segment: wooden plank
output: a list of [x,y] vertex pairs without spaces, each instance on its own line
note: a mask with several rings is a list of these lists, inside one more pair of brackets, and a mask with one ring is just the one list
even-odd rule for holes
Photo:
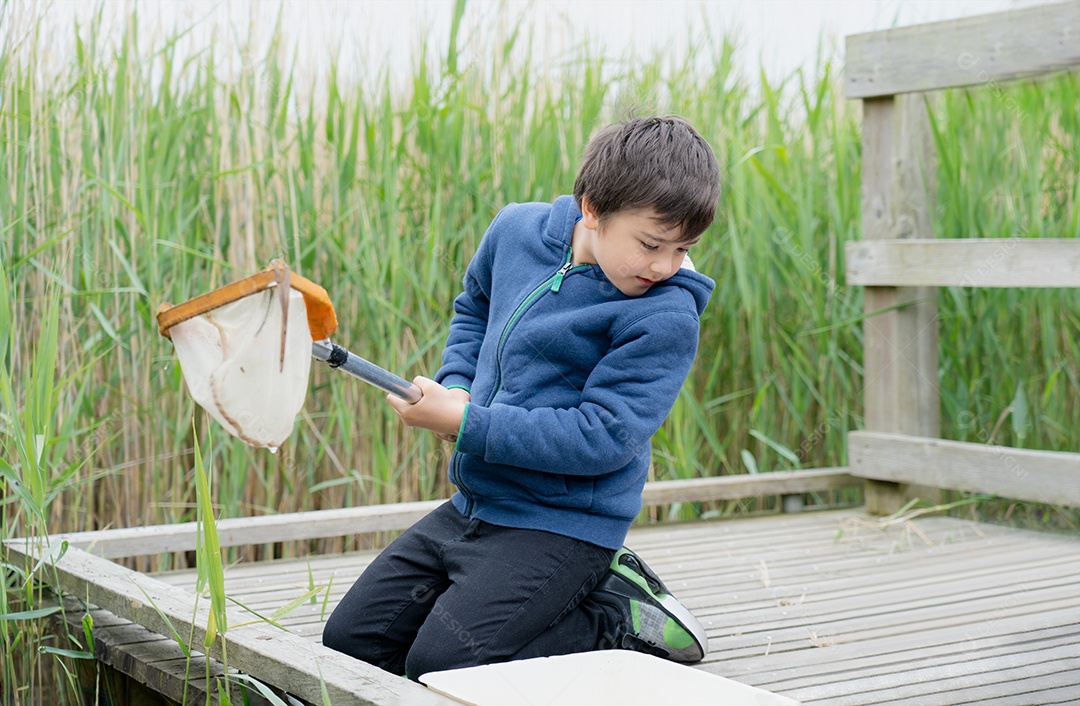
[[[58,634],[73,636],[80,641],[84,640],[82,618],[88,612],[93,620],[92,637],[94,642],[92,651],[98,661],[175,702],[200,706],[205,703],[219,703],[216,691],[208,695],[205,677],[207,669],[204,655],[194,652],[190,667],[190,679],[185,680],[183,673],[178,674],[175,665],[162,663],[186,659],[177,643],[145,628],[99,608],[86,608],[69,597],[63,601],[64,611],[53,615],[53,624],[58,628]],[[220,663],[211,660],[209,667],[211,675],[220,675],[223,671]],[[70,646],[75,649],[86,649],[81,642]],[[252,702],[260,706],[268,702],[259,698]]]
[[846,244],[846,282],[850,285],[887,286],[1034,287],[1080,287],[1080,239],[1025,239],[1012,237],[1005,239],[985,239],[850,241]]
[[[1030,679],[1014,683],[1015,693],[1006,696],[1000,694],[1000,684],[994,686],[998,688],[999,694],[992,700],[993,706],[1030,706],[1037,703],[1042,706],[1069,705],[1075,706],[1080,688],[1075,681],[1066,686],[1056,686],[1060,681],[1057,674],[1045,677]],[[972,704],[983,706],[987,703],[991,688],[983,687],[973,687],[949,692],[950,706],[965,706]],[[890,706],[924,706],[925,700],[915,700],[890,701]]]
[[724,551],[718,552],[705,541],[691,543],[685,547],[636,548],[642,555],[658,562],[668,564],[683,559],[687,568],[714,570],[725,566],[732,570],[746,560],[757,564],[766,555],[781,568],[791,567],[809,575],[820,562],[831,562],[839,557],[841,561],[858,560],[869,554],[880,555],[921,549],[927,544],[945,555],[967,551],[966,544],[978,539],[1000,552],[1019,545],[1028,550],[1045,546],[1039,540],[1029,541],[1024,537],[998,536],[978,537],[976,531],[957,526],[955,532],[941,532],[927,527],[924,522],[908,520],[888,526],[884,524],[837,524],[820,532],[803,531],[810,536],[776,539],[775,544],[717,533],[716,542],[724,542]]
[[[94,622],[92,633],[94,654],[97,659],[142,684],[151,686],[159,693],[175,701],[196,704],[206,703],[206,689],[189,682],[186,687],[183,679],[177,679],[171,671],[158,668],[154,663],[185,657],[178,644],[137,624],[126,621],[111,625],[100,625],[104,616],[116,617],[106,611],[98,609],[91,612]],[[61,626],[61,634],[70,634],[82,639],[83,634],[82,617],[85,611],[75,608],[73,602],[69,601],[64,613],[56,615],[55,623]],[[202,659],[192,659],[191,676],[197,677],[205,673]],[[218,703],[215,694],[211,702]]]
[[[1009,596],[995,594],[973,597],[971,606],[952,603],[915,601],[904,603],[905,609],[912,614],[906,615],[889,609],[900,600],[879,603],[877,613],[871,605],[859,610],[844,610],[841,604],[833,601],[809,606],[797,605],[797,595],[791,607],[774,606],[752,610],[759,621],[744,620],[742,615],[724,607],[708,612],[696,606],[689,606],[703,622],[710,621],[722,630],[717,636],[725,639],[724,659],[760,654],[760,647],[769,642],[792,642],[808,646],[805,641],[816,633],[827,643],[860,642],[874,638],[896,638],[909,633],[923,630],[954,632],[958,641],[960,634],[969,639],[978,634],[969,629],[992,619],[1001,611],[1003,616],[1022,618],[1035,625],[1043,613],[1052,610],[1076,609],[1076,603],[1068,593],[1068,587],[1039,585],[1030,588],[1022,603],[1008,605]],[[888,599],[899,599],[899,594],[889,592]]]
[[[801,656],[826,650],[818,659],[830,658],[841,664],[848,659],[863,655],[875,647],[884,652],[894,651],[891,646],[905,641],[912,635],[921,636],[926,643],[937,643],[946,638],[961,650],[965,648],[964,636],[983,622],[996,619],[994,611],[1000,603],[986,603],[979,614],[958,617],[947,610],[920,611],[920,619],[904,623],[902,616],[890,615],[885,620],[869,616],[860,620],[841,623],[826,621],[811,626],[797,625],[748,634],[716,635],[710,632],[711,653],[703,667],[716,662],[722,669],[726,665],[748,672],[762,670],[762,664],[755,665],[752,660],[766,660],[768,672],[773,673],[790,663],[797,664]],[[1067,596],[1062,589],[1055,600],[1042,603],[1037,609],[1024,613],[1009,613],[1007,617],[1023,618],[1030,624],[1038,624],[1043,614],[1068,616],[1076,607],[1075,596]],[[903,652],[913,656],[918,654],[924,642],[907,647]],[[757,685],[768,683],[769,678],[753,682]],[[853,670],[847,675],[854,678],[858,674]],[[778,686],[774,690],[784,693],[784,689]]]
[[[1080,572],[1052,572],[1047,566],[1041,574],[1012,572],[998,575],[995,582],[982,575],[972,578],[957,578],[945,585],[927,579],[884,588],[884,579],[875,592],[872,581],[859,581],[853,589],[844,589],[842,579],[799,587],[798,592],[786,583],[771,584],[763,590],[747,587],[730,600],[722,589],[712,596],[714,608],[692,605],[700,601],[683,600],[692,608],[705,614],[719,612],[728,614],[728,625],[768,629],[771,621],[786,623],[789,615],[820,618],[825,616],[840,619],[902,611],[912,607],[913,600],[920,606],[958,604],[955,609],[959,615],[969,610],[966,603],[984,599],[1006,598],[1013,593],[1023,595],[1025,600],[1034,601],[1044,589],[1048,591],[1080,579]],[[939,578],[947,562],[935,565]],[[955,582],[956,591],[949,590]]]
[[[947,635],[945,642],[979,643],[984,639],[982,631],[992,628],[996,621],[1015,618],[1029,629],[1043,625],[1041,617],[1055,606],[1062,610],[1077,609],[1076,600],[1070,601],[1068,586],[1059,580],[1056,585],[1050,582],[1016,582],[1017,591],[972,594],[968,603],[935,597],[921,598],[916,590],[908,601],[900,591],[882,591],[877,596],[877,605],[867,601],[861,608],[846,608],[842,600],[829,598],[810,604],[798,604],[799,596],[792,596],[791,605],[765,604],[770,592],[758,590],[754,593],[763,599],[748,611],[756,620],[744,618],[743,614],[726,606],[708,612],[695,606],[688,606],[704,620],[708,618],[724,628],[718,636],[727,639],[725,658],[733,657],[746,647],[752,656],[754,647],[765,635],[777,641],[786,639],[805,640],[811,631],[833,635],[832,643],[862,642],[875,636],[896,638],[925,629]],[[923,644],[932,644],[934,640],[923,638]]]
[[[221,547],[340,536],[406,529],[446,500],[416,502],[303,512],[219,520],[217,524]],[[642,497],[645,505],[747,498],[762,495],[781,495],[832,490],[855,486],[862,483],[847,474],[844,467],[783,472],[654,482],[646,484]],[[93,531],[55,535],[55,539],[68,541],[70,546],[107,558],[113,558],[195,550],[197,541],[197,523],[175,524]]]
[[[703,669],[717,673],[735,675],[742,681],[778,693],[793,695],[796,690],[852,679],[892,673],[896,674],[922,667],[960,663],[972,655],[962,640],[944,641],[936,639],[940,632],[930,631],[911,632],[885,637],[859,638],[857,642],[835,642],[818,648],[806,642],[802,648],[780,652],[761,652],[749,657],[735,656],[702,665]],[[1007,654],[1007,646],[983,653],[989,656]],[[869,701],[876,703],[886,697],[878,693]],[[724,642],[716,640],[717,649],[723,649]],[[1069,644],[1061,641],[1054,644]]]
[[642,497],[645,506],[680,502],[697,502],[740,499],[765,495],[784,495],[835,490],[859,486],[861,482],[848,474],[846,468],[827,468],[793,471],[786,471],[748,475],[738,475],[653,482],[646,484]]
[[[981,625],[1001,606],[1008,602],[1009,597],[999,593],[972,597],[970,606],[944,601],[940,598],[903,602],[901,593],[893,592],[878,597],[878,604],[845,610],[842,600],[821,597],[814,603],[799,603],[801,593],[788,596],[786,602],[776,601],[767,590],[752,592],[760,599],[750,603],[745,613],[736,611],[732,606],[703,605],[699,602],[683,602],[705,624],[708,632],[713,625],[717,630],[715,637],[726,639],[723,659],[756,654],[757,646],[769,641],[777,643],[788,641],[803,645],[816,634],[825,642],[850,641],[854,639],[861,642],[875,636],[894,638],[920,629],[965,631],[967,625]],[[1071,605],[1066,587],[1038,583],[1022,584],[1029,592],[1024,601],[1009,608],[1009,615],[1032,621],[1054,605],[1065,609]],[[901,605],[912,614],[905,615],[891,608]],[[937,622],[939,616],[944,616],[944,622]],[[977,634],[967,630],[969,636]]]
[[945,696],[955,689],[992,684],[1006,684],[1027,679],[1065,673],[1058,682],[1059,687],[1076,683],[1076,670],[1080,668],[1080,645],[1072,644],[1046,651],[1042,661],[1029,663],[1026,655],[1009,655],[993,658],[893,672],[870,677],[857,677],[791,690],[786,694],[802,701],[813,701],[824,698],[839,698],[856,695],[872,703],[879,703],[886,699],[914,697],[928,698],[935,695]]
[[999,82],[1044,74],[1080,65],[1080,3],[1073,1],[1037,6],[958,19],[853,35],[846,37],[844,74],[847,98],[865,98],[965,86],[983,86],[1000,92]]
[[[940,432],[940,394],[937,387],[938,351],[936,290],[924,287],[868,287],[864,294],[864,425],[870,430],[937,436]],[[875,241],[902,239],[917,234],[931,236],[935,176],[933,146],[925,107],[919,95],[863,100],[862,207],[862,240]],[[891,514],[913,496],[935,499],[933,492],[870,479],[864,491],[864,504],[871,514]]]
[[702,613],[699,617],[703,622],[709,618],[734,628],[741,628],[739,636],[726,639],[725,650],[729,658],[741,654],[753,654],[767,642],[781,643],[788,642],[803,644],[815,633],[833,643],[865,639],[876,636],[895,636],[926,629],[964,628],[970,625],[978,625],[993,615],[1038,617],[1041,611],[1076,606],[1075,585],[1049,585],[1039,582],[1027,589],[1023,602],[1008,604],[1009,596],[1001,593],[974,594],[967,603],[947,602],[921,602],[917,599],[904,601],[895,593],[888,593],[889,602],[881,598],[877,604],[848,609],[834,603],[827,612],[811,613],[798,609],[785,610],[775,607],[766,612],[767,618],[754,622],[737,623],[743,617],[723,605],[720,613]]
[[[109,612],[92,606],[87,607],[75,598],[69,596],[64,598],[64,615],[69,617],[74,616],[77,622],[81,621],[83,615],[88,612],[92,618],[94,627],[114,627],[133,624],[131,621],[124,619]],[[82,634],[81,622],[77,631]]]
[[[168,660],[161,660],[149,665],[142,665],[138,658],[142,655],[136,653],[130,658],[138,670],[140,682],[159,693],[165,693],[165,689],[174,688],[179,684],[181,691],[178,703],[186,705],[219,704],[216,679],[224,674],[225,670],[220,663],[213,660],[206,662],[202,659],[189,661],[182,656]],[[249,694],[248,701],[254,706],[270,706],[268,701],[259,697],[254,698]],[[235,703],[244,703],[240,691],[234,686],[230,694]],[[229,673],[235,674],[236,670],[230,668]],[[209,669],[209,681],[207,677],[207,669]]]
[[[445,501],[427,501],[281,514],[242,518],[221,519],[216,522],[222,547],[349,535],[405,529]],[[67,540],[71,547],[85,550],[98,556],[113,558],[195,550],[197,543],[197,524],[185,523],[93,531],[54,535],[56,540]]]
[[[828,580],[790,580],[782,575],[770,580],[769,586],[763,587],[761,581],[748,578],[739,584],[730,584],[710,590],[704,581],[693,581],[689,590],[683,585],[672,589],[689,608],[704,615],[724,616],[722,622],[732,627],[749,627],[768,628],[770,620],[786,621],[784,607],[790,607],[792,614],[820,616],[862,605],[864,612],[878,610],[883,592],[881,586],[887,582],[896,582],[896,587],[887,591],[894,597],[902,596],[905,591],[928,599],[936,596],[940,600],[952,595],[942,591],[939,585],[941,573],[951,567],[942,562],[925,567],[917,578],[910,578],[904,570],[909,564],[896,565],[883,572],[879,580],[865,577],[868,557],[844,574],[829,567]],[[1019,589],[1036,585],[1012,574],[1007,577],[982,568],[972,574],[991,586],[1000,582],[1001,591],[1013,585]],[[1022,564],[1026,569],[1037,572],[1039,577],[1055,575],[1050,572],[1052,559],[1044,559],[1043,565]],[[663,574],[666,582],[669,575]]]
[[[335,702],[373,705],[411,703],[434,706],[454,703],[410,681],[395,676],[347,656],[259,622],[235,628],[217,637],[208,653],[221,661],[223,641],[227,640],[228,664],[265,682],[313,703],[321,703],[320,679]],[[173,629],[185,636],[191,635],[192,645],[203,645],[210,607],[208,599],[197,602],[192,594],[78,549],[70,549],[53,564],[61,589],[160,634],[171,635]],[[10,561],[35,563],[44,552],[43,548],[25,540],[9,540],[3,544]],[[228,625],[238,625],[243,622],[244,615],[235,609],[228,609]]]
[[[748,609],[735,598],[749,599],[749,591],[763,587],[771,589],[769,594],[780,598],[797,599],[806,591],[805,601],[840,596],[852,606],[861,603],[860,596],[867,596],[869,604],[884,591],[909,591],[929,595],[951,595],[941,587],[940,574],[956,566],[958,571],[969,572],[986,585],[1002,590],[1013,583],[1021,583],[1027,579],[1040,580],[1047,577],[1068,576],[1080,580],[1080,568],[1064,559],[1074,548],[1064,543],[1053,549],[1020,547],[1008,552],[998,552],[992,544],[970,545],[954,551],[940,551],[948,547],[928,547],[923,551],[912,549],[896,551],[906,555],[903,561],[889,559],[889,554],[869,551],[858,555],[821,552],[810,559],[816,569],[786,569],[776,563],[766,551],[729,563],[727,571],[733,576],[722,582],[710,583],[707,573],[693,575],[673,574],[664,563],[655,562],[662,568],[665,579],[669,577],[683,589],[681,593],[689,598],[708,588],[719,594],[727,592],[738,595],[718,597],[718,602],[740,613]],[[983,574],[994,575],[993,564],[981,560],[975,553],[985,551],[1001,557],[996,581],[987,581]],[[714,563],[713,576],[724,569]],[[1004,569],[1004,561],[1013,562]]]
[[1076,507],[1080,506],[1080,453],[1040,451],[887,433],[866,432],[848,432],[848,449],[852,475],[896,482],[917,483],[975,493],[985,493],[1013,499]]
[[[1040,532],[1029,538],[1023,531],[989,525],[983,525],[952,518],[939,518],[925,513],[913,521],[904,518],[882,519],[868,517],[863,513],[825,511],[805,514],[795,517],[822,516],[817,523],[784,521],[790,516],[776,516],[771,523],[754,525],[751,533],[741,531],[742,520],[716,522],[711,520],[699,520],[700,529],[689,527],[667,539],[666,535],[652,532],[653,541],[646,541],[647,535],[640,530],[632,530],[627,542],[638,552],[659,561],[670,562],[682,556],[698,565],[702,557],[714,554],[726,558],[767,550],[769,554],[792,553],[797,561],[804,561],[811,552],[855,549],[856,540],[859,547],[882,552],[894,551],[899,540],[912,537],[919,546],[925,542],[913,533],[916,527],[933,544],[954,544],[958,542],[987,540],[1004,544],[1042,541],[1048,536]],[[667,541],[656,541],[662,537]]]
[[[1037,653],[1010,654],[1004,651],[991,655],[976,655],[964,651],[962,645],[953,645],[956,654],[943,654],[939,657],[912,662],[905,659],[903,655],[891,655],[899,660],[891,666],[883,662],[877,669],[867,670],[857,666],[852,656],[833,654],[834,659],[844,660],[837,670],[830,670],[828,662],[818,665],[820,676],[799,683],[787,682],[774,683],[748,675],[746,680],[756,686],[778,693],[796,694],[812,692],[831,682],[844,683],[850,679],[864,680],[865,684],[893,679],[900,684],[908,684],[920,676],[911,676],[918,670],[925,670],[975,676],[973,692],[984,690],[1001,696],[1003,684],[995,681],[995,674],[986,673],[986,669],[1005,664],[1024,664],[1026,660],[1037,661],[1044,658]],[[1019,680],[1013,686],[1013,694],[1034,690],[1027,680],[1039,681],[1041,676],[1050,676],[1049,683],[1038,685],[1043,688],[1060,686],[1067,682],[1067,676],[1050,669],[1050,674]],[[872,692],[856,692],[873,703],[892,703],[890,690],[887,686]],[[930,694],[948,691],[952,698],[953,688],[939,682],[928,682],[927,690],[915,697],[925,699]],[[1073,643],[1061,643],[1055,647],[1060,650],[1076,650]],[[846,669],[842,666],[848,663],[854,663]],[[842,697],[852,692],[841,692]],[[1029,700],[1029,704],[1042,702]],[[981,665],[976,660],[986,660]],[[950,699],[949,704],[958,703]],[[1074,675],[1073,684],[1077,686]]]
[[[850,654],[837,655],[835,649],[806,650],[799,654],[785,658],[782,668],[769,667],[764,660],[756,660],[756,665],[747,670],[749,676],[754,669],[754,683],[772,691],[786,691],[850,677],[854,675],[869,676],[904,670],[916,665],[943,664],[965,661],[975,654],[993,656],[1011,653],[1019,654],[1035,652],[1039,649],[1075,643],[1080,635],[1080,628],[1074,625],[1059,627],[1040,632],[1038,640],[1031,640],[1022,635],[1018,640],[1000,640],[988,648],[973,650],[970,643],[961,636],[954,640],[946,633],[922,633],[906,635],[896,639],[874,641],[860,640],[858,647],[850,650]],[[1023,630],[1024,625],[1012,622],[1007,627],[1011,630]],[[1004,633],[1006,638],[1012,638],[1014,633]],[[751,660],[744,660],[741,664],[745,666]]]

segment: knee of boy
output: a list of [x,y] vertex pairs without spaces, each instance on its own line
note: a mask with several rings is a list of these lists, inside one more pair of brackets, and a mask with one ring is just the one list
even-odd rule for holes
[[442,655],[436,655],[430,654],[426,651],[417,649],[415,643],[413,647],[409,652],[406,658],[405,667],[405,676],[412,681],[416,681],[424,674],[441,670],[454,668],[449,666],[443,666],[447,663],[441,659]]
[[339,628],[339,621],[335,620],[332,613],[324,625],[322,633],[322,643],[324,646],[337,651],[343,651],[342,646],[345,641],[344,631]]
[[456,641],[430,643],[417,640],[413,645],[406,658],[405,667],[405,673],[408,678],[415,681],[421,676],[427,673],[474,666],[478,665],[478,658],[474,651],[462,648]]

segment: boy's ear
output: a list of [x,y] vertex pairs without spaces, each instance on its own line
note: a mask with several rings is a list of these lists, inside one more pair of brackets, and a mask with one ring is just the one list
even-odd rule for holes
[[581,205],[582,221],[584,226],[590,230],[598,230],[599,218],[589,202],[587,197],[582,196]]

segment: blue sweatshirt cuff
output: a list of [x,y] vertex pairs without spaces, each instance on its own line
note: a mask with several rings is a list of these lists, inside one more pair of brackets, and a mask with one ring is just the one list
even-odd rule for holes
[[467,392],[471,391],[472,380],[462,375],[454,373],[449,373],[441,378],[437,376],[434,380],[447,389],[452,389],[456,388],[466,390]]
[[483,458],[486,451],[486,442],[491,416],[491,409],[469,403],[460,428],[456,447],[457,451],[474,455]]
[[460,442],[465,426],[471,402],[466,402],[463,411],[462,420],[461,420],[455,441],[455,451],[459,451]]

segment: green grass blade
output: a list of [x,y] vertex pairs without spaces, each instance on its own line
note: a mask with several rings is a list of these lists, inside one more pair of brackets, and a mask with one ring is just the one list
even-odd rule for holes
[[34,620],[52,615],[62,610],[61,606],[50,606],[48,607],[24,611],[19,611],[0,614],[0,621]]
[[197,555],[197,562],[200,567],[200,574],[206,576],[206,584],[210,593],[211,607],[204,646],[208,648],[212,646],[218,633],[224,634],[227,630],[226,602],[220,544],[207,475],[197,437],[194,442],[195,471],[197,500],[199,508],[200,538],[200,546]]
[[302,604],[309,601],[313,601],[316,595],[324,590],[327,587],[317,587],[307,592],[277,609],[271,615],[271,620],[277,621],[286,616]]
[[38,652],[44,654],[50,654],[59,657],[66,657],[76,659],[86,659],[91,660],[95,659],[95,655],[91,652],[65,649],[42,645],[38,647]]

